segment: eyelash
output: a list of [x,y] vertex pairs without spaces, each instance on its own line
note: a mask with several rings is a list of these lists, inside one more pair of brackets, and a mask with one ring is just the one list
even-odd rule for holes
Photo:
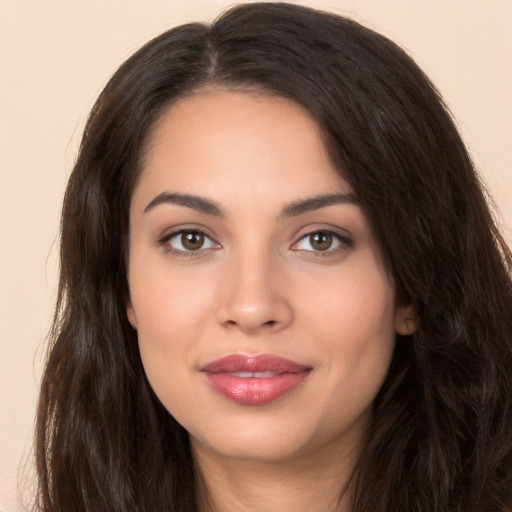
[[[324,229],[316,229],[305,234],[296,242],[292,245],[292,250],[308,253],[312,256],[317,257],[326,257],[334,255],[344,251],[353,246],[353,242],[350,238],[332,230]],[[337,246],[333,248],[330,247],[325,250],[310,250],[298,248],[300,243],[309,239],[311,244],[311,238],[315,235],[319,235],[319,234],[330,237],[333,243],[338,242]]]
[[[172,232],[166,235],[158,241],[158,244],[164,246],[166,251],[180,257],[189,258],[195,258],[204,256],[205,251],[219,248],[221,245],[216,242],[206,233],[199,229],[182,229]],[[325,257],[330,255],[337,254],[353,246],[353,242],[350,238],[332,230],[320,229],[316,229],[301,236],[298,241],[292,245],[291,249],[297,252],[310,253],[310,255],[317,257]],[[202,247],[196,250],[176,249],[170,245],[170,241],[175,238],[183,236],[185,234],[198,235],[210,241],[211,246],[204,248]],[[330,247],[325,250],[310,250],[296,247],[302,242],[318,234],[331,237],[333,242],[339,243],[334,249]],[[181,238],[179,243],[183,246]]]
[[[189,258],[195,258],[204,256],[204,252],[221,246],[216,242],[205,232],[199,229],[188,229],[181,229],[177,231],[174,231],[164,236],[162,239],[158,240],[158,244],[164,246],[166,251],[180,257]],[[170,243],[173,238],[181,237],[185,234],[198,235],[204,237],[205,240],[209,240],[212,246],[205,248],[202,247],[196,250],[177,249],[171,246]],[[181,239],[179,243],[183,246]]]

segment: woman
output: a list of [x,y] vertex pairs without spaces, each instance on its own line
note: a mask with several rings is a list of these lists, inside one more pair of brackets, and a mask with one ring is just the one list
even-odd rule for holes
[[234,7],[210,26],[192,23],[168,31],[139,50],[114,75],[94,106],[66,193],[62,220],[61,283],[52,344],[41,391],[36,443],[40,510],[206,510],[469,511],[506,511],[512,505],[512,316],[511,255],[494,224],[468,154],[436,90],[409,57],[392,42],[352,21],[296,5],[264,3]]

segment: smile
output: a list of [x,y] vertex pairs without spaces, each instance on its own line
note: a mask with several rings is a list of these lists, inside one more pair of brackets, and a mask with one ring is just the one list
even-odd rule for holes
[[213,391],[234,402],[247,405],[262,405],[275,401],[299,386],[310,374],[313,368],[279,357],[270,355],[250,356],[239,354],[233,354],[214,361],[201,369]]

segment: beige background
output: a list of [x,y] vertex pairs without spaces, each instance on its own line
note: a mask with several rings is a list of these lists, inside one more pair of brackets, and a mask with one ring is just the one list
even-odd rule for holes
[[[107,79],[125,58],[147,40],[173,25],[192,20],[210,20],[230,3],[222,0],[92,0],[79,2],[68,0],[0,0],[0,243],[2,262],[0,270],[0,510],[7,512],[21,510],[16,504],[16,481],[20,463],[30,459],[32,425],[45,338],[52,312],[57,278],[57,244],[59,212],[64,186],[75,156],[80,133],[89,109]],[[508,239],[512,241],[512,148],[512,0],[309,0],[302,3],[346,13],[385,34],[404,46],[431,77],[450,105],[476,162],[502,212],[500,217]]]

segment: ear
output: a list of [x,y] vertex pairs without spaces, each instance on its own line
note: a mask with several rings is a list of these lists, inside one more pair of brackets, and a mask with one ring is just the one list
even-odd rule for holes
[[136,330],[137,328],[137,324],[136,317],[132,303],[130,298],[128,298],[126,302],[126,312],[128,320],[132,327]]
[[414,333],[418,326],[419,322],[419,318],[416,309],[413,305],[398,305],[395,315],[395,329],[398,334],[403,335],[410,335]]

